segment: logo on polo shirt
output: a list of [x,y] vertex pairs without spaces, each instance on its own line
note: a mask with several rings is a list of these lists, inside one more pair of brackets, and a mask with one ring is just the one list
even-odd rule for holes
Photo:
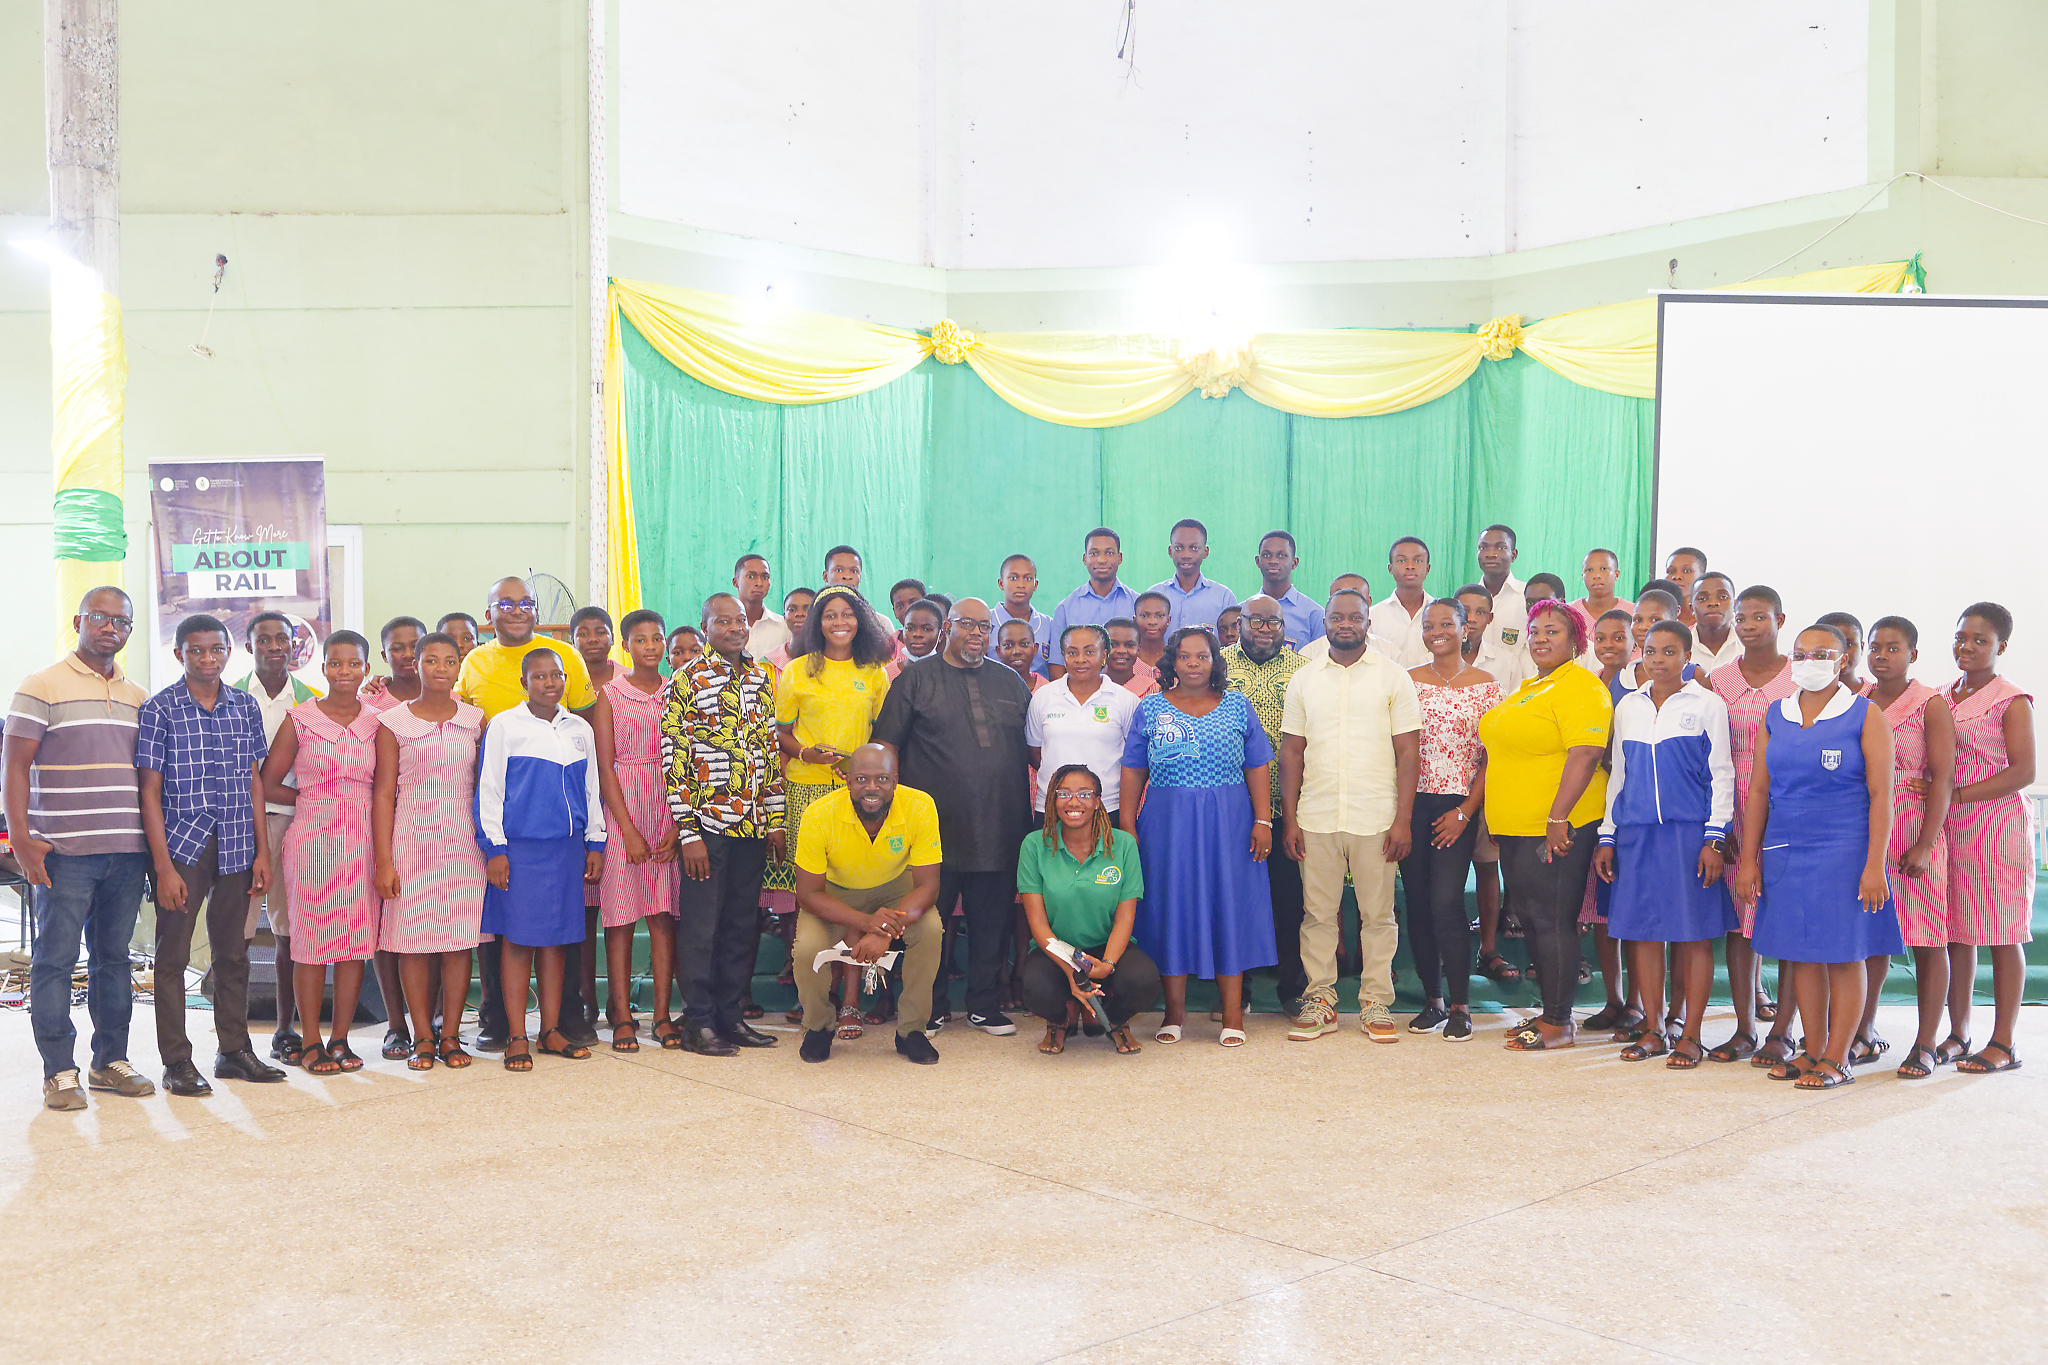
[[1511,628],[1501,628],[1500,635],[1503,644],[1511,646],[1518,642],[1520,634],[1519,629]]
[[863,692],[867,690],[865,681],[856,677],[852,682],[852,686],[854,690]]
[[1120,885],[1122,878],[1120,866],[1111,865],[1106,867],[1100,872],[1095,880],[1097,885],[1110,886]]
[[1093,718],[1098,722],[1106,722],[1109,718],[1109,708],[1104,704],[1095,704],[1092,709]]
[[1821,753],[1821,760],[1823,768],[1829,771],[1834,771],[1840,769],[1842,758],[1842,751],[1835,749],[1823,749]]
[[891,853],[901,853],[904,847],[904,843],[901,836],[890,836],[888,842]]

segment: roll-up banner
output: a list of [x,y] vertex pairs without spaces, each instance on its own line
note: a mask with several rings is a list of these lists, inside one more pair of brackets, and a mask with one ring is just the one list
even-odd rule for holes
[[321,686],[321,645],[332,629],[324,493],[324,461],[318,457],[286,456],[159,462],[149,464],[155,585],[151,682],[160,689],[183,673],[172,652],[176,627],[195,613],[216,617],[225,624],[233,651],[223,678],[233,683],[245,679],[254,667],[247,645],[252,618],[268,610],[285,614],[294,635],[293,672],[310,684]]

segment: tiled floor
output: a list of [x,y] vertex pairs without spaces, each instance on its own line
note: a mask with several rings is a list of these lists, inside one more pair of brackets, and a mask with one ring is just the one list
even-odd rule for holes
[[[1254,1017],[1249,1047],[1224,1052],[1199,1018],[1185,1043],[1120,1058],[1095,1039],[1043,1059],[1031,1028],[1004,1040],[949,1026],[931,1069],[901,1062],[881,1029],[808,1067],[793,1048],[722,1061],[650,1049],[506,1074],[492,1057],[461,1073],[375,1061],[360,1075],[260,1087],[222,1083],[212,1101],[94,1099],[83,1116],[44,1112],[26,1016],[0,1015],[0,1267],[13,1361],[825,1361],[1215,1361],[2040,1360],[2048,1334],[2047,1016],[2028,1010],[2019,1047],[2041,1064],[2003,1077],[1900,1082],[1885,1064],[1834,1093],[1798,1093],[1743,1064],[1684,1074],[1620,1062],[1608,1043],[1540,1057],[1503,1053],[1497,1017],[1468,1045],[1417,1036],[1376,1048],[1350,1029],[1308,1045],[1286,1043],[1281,1019]],[[147,1009],[137,1012],[136,1062],[155,1074]],[[1881,1023],[1899,1060],[1911,1014],[1888,1009]]]

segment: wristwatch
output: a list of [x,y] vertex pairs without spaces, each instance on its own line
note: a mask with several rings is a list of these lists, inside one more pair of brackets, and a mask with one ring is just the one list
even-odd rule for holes
[[1711,848],[1725,857],[1728,852],[1728,841],[1726,837],[1717,837],[1705,841],[1705,847]]

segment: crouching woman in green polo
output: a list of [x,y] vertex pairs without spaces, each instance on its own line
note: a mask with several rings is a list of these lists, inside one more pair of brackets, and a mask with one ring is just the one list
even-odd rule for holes
[[1047,1055],[1063,1052],[1068,1034],[1082,1018],[1081,988],[1069,967],[1046,954],[1047,943],[1057,941],[1083,952],[1089,960],[1088,976],[1100,992],[1113,1043],[1122,1054],[1142,1050],[1127,1026],[1132,1015],[1155,1007],[1161,985],[1156,964],[1131,941],[1137,902],[1145,891],[1135,838],[1115,827],[1103,805],[1099,777],[1085,764],[1061,766],[1049,781],[1044,829],[1027,835],[1021,849],[1016,881],[1034,942],[1020,970],[1025,1007],[1048,1022],[1039,1050]]

